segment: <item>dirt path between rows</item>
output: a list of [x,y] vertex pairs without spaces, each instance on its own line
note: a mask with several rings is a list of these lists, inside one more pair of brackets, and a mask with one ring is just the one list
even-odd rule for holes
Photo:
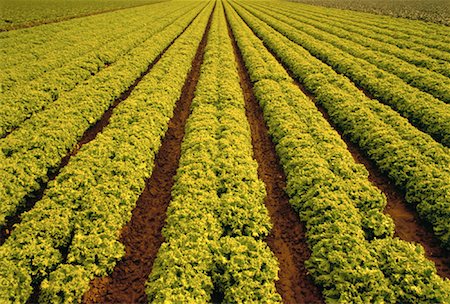
[[273,228],[266,241],[278,260],[280,268],[279,275],[280,279],[276,283],[276,287],[282,298],[284,303],[323,303],[321,292],[308,275],[304,263],[310,256],[310,251],[306,243],[305,229],[296,213],[289,204],[289,198],[284,190],[286,186],[286,179],[275,150],[275,146],[272,142],[265,124],[262,110],[253,94],[251,81],[245,67],[242,56],[235,41],[230,25],[228,23],[228,29],[233,45],[239,73],[241,85],[245,99],[246,114],[250,125],[254,156],[258,163],[258,176],[265,183],[267,194],[265,201],[273,224]]
[[24,204],[18,211],[16,215],[8,218],[6,224],[0,230],[0,247],[12,233],[15,224],[20,223],[22,214],[32,209],[37,202],[42,199],[49,182],[53,181],[68,163],[72,157],[76,155],[81,148],[86,144],[92,141],[109,123],[114,110],[121,102],[127,99],[135,88],[161,58],[164,54],[192,23],[196,16],[193,19],[180,34],[175,37],[172,41],[150,64],[144,72],[134,81],[132,85],[117,98],[112,103],[97,122],[86,130],[75,146],[62,158],[59,166],[55,169],[48,171],[48,180],[46,183],[42,183],[41,188],[28,196]]
[[190,112],[190,108],[200,73],[200,68],[203,61],[204,52],[211,23],[212,13],[194,59],[191,70],[186,79],[181,96],[176,105],[173,116],[169,123],[169,127],[156,158],[152,176],[147,180],[145,189],[138,200],[130,222],[122,229],[120,241],[125,245],[126,251],[125,257],[118,263],[110,276],[96,279],[91,282],[91,289],[84,295],[83,303],[146,303],[145,284],[150,273],[159,248],[164,240],[161,231],[165,223],[167,208],[171,199],[171,191],[178,166],[181,152],[181,145],[184,135],[186,122]]

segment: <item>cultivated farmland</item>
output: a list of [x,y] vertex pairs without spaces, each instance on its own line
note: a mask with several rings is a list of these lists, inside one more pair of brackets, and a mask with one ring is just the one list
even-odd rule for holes
[[449,303],[450,283],[450,29],[441,25],[374,15],[361,19],[362,14],[284,1],[104,1],[73,0],[66,6],[57,5],[50,15],[44,9],[22,16],[19,5],[6,15],[18,21],[0,33],[0,303],[362,303]]

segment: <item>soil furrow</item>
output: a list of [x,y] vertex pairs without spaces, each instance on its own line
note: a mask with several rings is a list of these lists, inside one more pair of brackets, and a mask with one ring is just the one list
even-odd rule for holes
[[95,139],[95,138],[109,123],[114,110],[121,102],[127,99],[135,88],[141,81],[151,70],[155,64],[159,61],[164,54],[192,23],[198,15],[199,13],[194,18],[179,35],[176,36],[172,41],[150,64],[147,68],[134,82],[130,87],[117,98],[114,101],[97,122],[86,130],[75,146],[63,157],[59,166],[55,169],[49,171],[48,176],[48,180],[46,183],[42,183],[40,189],[29,195],[26,199],[24,203],[15,216],[8,218],[6,224],[0,230],[0,246],[5,242],[13,230],[15,224],[20,223],[22,214],[32,209],[37,202],[42,199],[49,182],[53,181],[60,172],[70,161],[71,157],[75,156],[84,145]]
[[277,290],[282,297],[284,303],[323,303],[321,292],[309,276],[304,264],[311,254],[306,242],[305,229],[296,213],[289,204],[289,198],[284,190],[286,186],[286,179],[275,150],[275,146],[268,133],[268,129],[264,122],[263,112],[253,94],[251,81],[245,67],[242,56],[234,38],[230,25],[228,23],[228,29],[233,45],[239,73],[241,85],[244,94],[246,113],[250,126],[254,156],[258,164],[258,176],[265,183],[267,194],[265,202],[272,220],[273,226],[271,233],[266,240],[269,246],[278,259],[280,268],[279,275],[280,279],[276,283]]
[[[285,69],[303,93],[311,99],[327,121],[339,134],[342,139],[346,144],[355,162],[364,165],[369,173],[369,181],[382,192],[384,193],[387,199],[387,205],[384,212],[393,218],[395,225],[395,235],[405,241],[418,243],[424,247],[426,257],[435,263],[438,275],[442,277],[450,278],[450,252],[440,246],[440,242],[434,235],[431,225],[420,218],[415,208],[406,202],[405,193],[395,186],[388,176],[379,170],[375,163],[362,151],[360,147],[350,141],[348,137],[344,136],[342,131],[333,123],[325,108],[316,102],[316,98],[300,83],[292,72],[268,46],[265,42],[264,45],[268,50],[278,61]],[[374,99],[370,94],[360,89],[369,98]]]
[[123,10],[133,8],[144,6],[151,5],[167,1],[168,0],[163,0],[159,1],[127,7],[117,8],[89,13],[82,14],[63,18],[56,19],[32,21],[28,24],[22,24],[17,26],[13,26],[10,28],[6,28],[0,29],[0,33],[3,32],[9,32],[17,30],[36,27],[42,25],[58,23],[74,19],[82,18],[92,16]]
[[200,68],[203,61],[204,52],[211,23],[212,13],[192,64],[192,68],[186,79],[181,96],[176,105],[173,116],[169,123],[169,127],[155,160],[155,165],[151,177],[147,180],[145,189],[138,200],[130,222],[122,229],[120,241],[125,245],[126,253],[124,257],[116,266],[110,276],[96,279],[91,282],[91,290],[84,296],[83,303],[146,303],[145,284],[150,273],[159,248],[164,240],[161,231],[165,223],[167,208],[171,199],[171,191],[178,166],[181,152],[181,145],[184,135],[186,121],[190,114],[190,108],[194,95],[195,90],[200,74]]

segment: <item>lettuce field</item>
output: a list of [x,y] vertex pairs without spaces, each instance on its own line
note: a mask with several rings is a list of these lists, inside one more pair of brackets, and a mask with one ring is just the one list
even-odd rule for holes
[[153,0],[74,0],[56,3],[52,0],[1,0],[4,9],[0,16],[0,252],[0,303],[450,303],[450,27],[445,25],[276,0],[157,1]]

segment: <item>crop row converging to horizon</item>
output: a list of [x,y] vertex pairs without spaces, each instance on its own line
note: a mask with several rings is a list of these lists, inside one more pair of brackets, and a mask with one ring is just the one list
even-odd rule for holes
[[[242,302],[413,303],[447,303],[450,298],[450,148],[450,30],[447,26],[281,1],[136,1],[96,6],[68,6],[65,14],[35,18],[0,33],[0,268],[0,303],[88,303],[127,300],[131,302]],[[297,227],[295,239],[286,227]]]

